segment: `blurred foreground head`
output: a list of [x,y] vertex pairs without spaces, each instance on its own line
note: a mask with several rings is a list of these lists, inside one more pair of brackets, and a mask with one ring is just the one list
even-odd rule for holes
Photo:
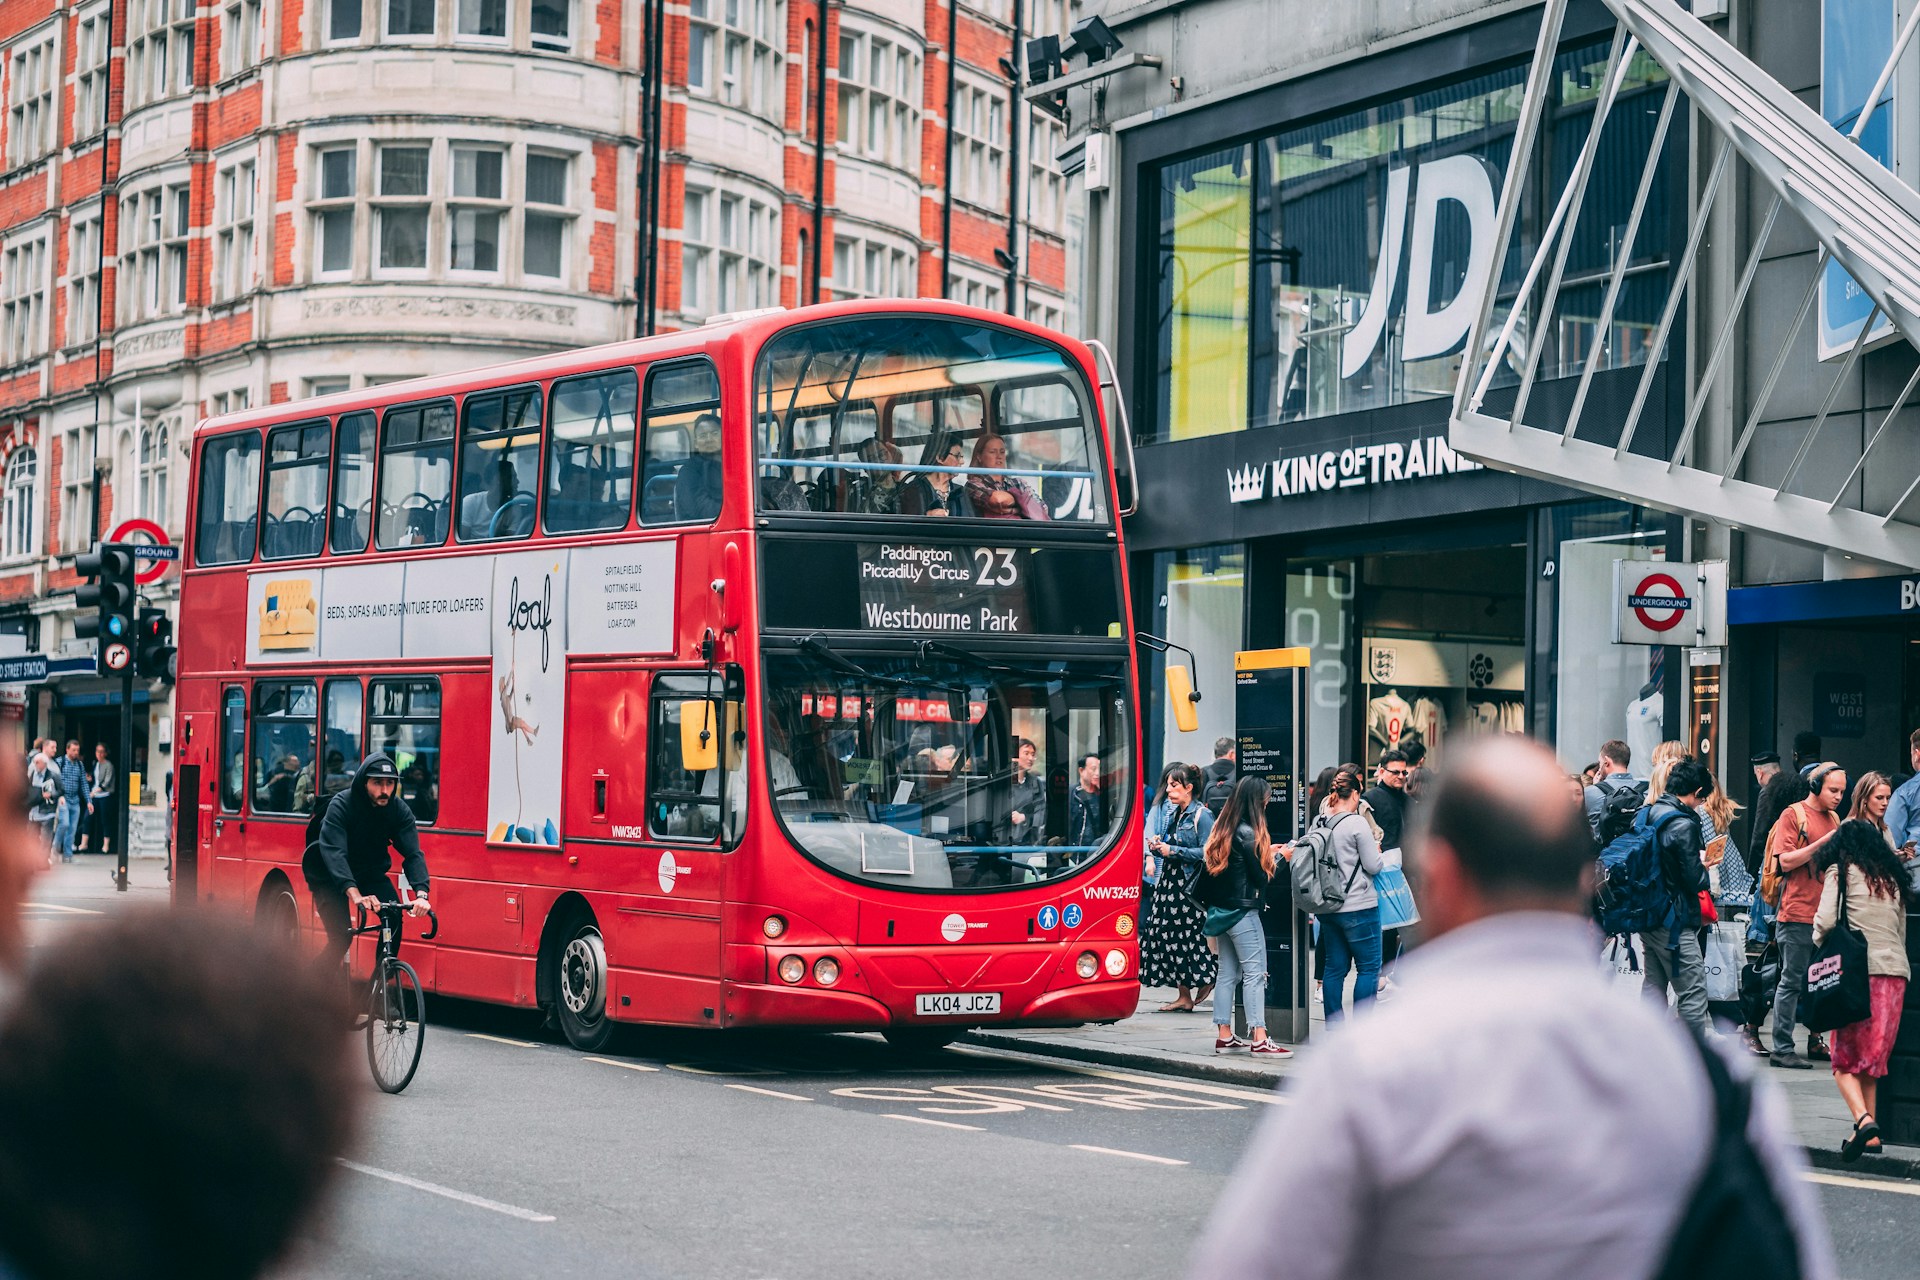
[[25,796],[24,777],[14,768],[0,766],[0,980],[19,964],[24,950],[22,911],[32,881],[46,868],[47,850],[37,829],[27,818],[29,798]]
[[358,1107],[341,993],[283,945],[221,916],[153,910],[129,914],[40,950],[18,1000],[0,1023],[0,1258],[28,1280],[104,1280],[169,1275],[225,1280],[257,1276],[280,1257],[325,1187],[352,1135]]
[[1422,906],[1429,933],[1435,936],[1489,915],[1518,910],[1585,911],[1594,852],[1584,812],[1570,800],[1564,771],[1549,750],[1517,734],[1482,738],[1453,753],[1441,778],[1429,793],[1426,830],[1418,854],[1423,883]]

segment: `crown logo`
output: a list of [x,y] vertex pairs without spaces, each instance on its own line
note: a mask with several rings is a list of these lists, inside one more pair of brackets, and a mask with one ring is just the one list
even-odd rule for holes
[[1261,500],[1265,497],[1268,468],[1263,464],[1259,466],[1249,464],[1239,470],[1229,472],[1230,503],[1238,503]]

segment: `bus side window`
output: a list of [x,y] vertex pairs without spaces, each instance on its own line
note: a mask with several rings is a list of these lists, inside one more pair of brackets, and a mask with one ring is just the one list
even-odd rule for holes
[[324,689],[320,775],[321,779],[320,796],[325,797],[349,786],[362,758],[363,692],[358,678],[328,680]]
[[[722,710],[730,705],[720,701],[720,691],[702,675],[660,675],[653,682],[648,739],[648,828],[653,837],[711,843],[722,835],[722,768],[691,769],[683,747],[683,732],[696,734],[709,727],[716,738],[724,739]],[[717,761],[723,765],[734,765],[742,756],[736,748],[729,759]],[[726,795],[726,803],[744,805],[744,792],[740,796]],[[686,716],[701,717],[684,724]],[[738,723],[737,705],[731,716]]]
[[526,537],[532,533],[539,473],[541,399],[538,387],[467,396],[463,409],[457,536],[463,542]]
[[446,541],[453,486],[454,409],[450,401],[392,408],[384,415],[377,546],[381,550],[413,546],[440,546]]
[[269,432],[267,444],[267,504],[260,539],[260,555],[263,560],[318,556],[322,548],[331,432],[325,419],[276,428]]
[[548,453],[544,529],[556,533],[625,528],[631,507],[637,380],[632,370],[619,370],[555,383],[550,395]]
[[211,438],[201,451],[199,501],[195,537],[195,562],[201,565],[231,564],[249,561],[254,557],[260,486],[260,438],[257,432],[248,431]]
[[255,813],[308,814],[312,809],[316,792],[315,744],[317,701],[315,686],[311,680],[293,681],[260,681],[254,687],[254,735],[252,757],[252,808]]
[[648,372],[641,509],[642,525],[711,522],[720,514],[724,492],[722,461],[722,425],[719,384],[712,362],[702,358],[652,368]]
[[241,686],[226,686],[223,695],[220,753],[221,809],[229,813],[239,813],[243,806],[247,775],[246,738],[247,716],[247,693]]
[[338,442],[335,454],[331,524],[331,548],[336,553],[354,553],[366,549],[370,528],[373,491],[373,467],[374,415],[369,411],[341,416],[338,425]]
[[369,686],[368,736],[370,750],[390,756],[401,776],[399,793],[421,825],[431,825],[437,818],[440,774],[441,700],[439,681],[428,678],[373,680]]

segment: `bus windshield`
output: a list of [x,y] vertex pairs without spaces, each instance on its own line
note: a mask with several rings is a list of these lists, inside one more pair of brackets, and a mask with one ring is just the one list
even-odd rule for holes
[[762,511],[1103,523],[1109,520],[1096,416],[1086,381],[1060,350],[1033,337],[984,324],[937,317],[886,315],[803,326],[776,336],[762,353],[757,382],[758,499]]
[[847,656],[819,645],[768,658],[768,760],[775,810],[797,847],[837,874],[872,883],[924,891],[966,891],[1037,884],[1071,875],[1111,849],[1139,784],[1130,774],[1125,663],[1118,661],[1052,661],[1031,669],[1009,662],[965,657]]

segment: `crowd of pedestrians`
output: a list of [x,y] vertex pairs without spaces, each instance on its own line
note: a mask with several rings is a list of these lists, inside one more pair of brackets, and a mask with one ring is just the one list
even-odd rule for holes
[[69,740],[62,750],[54,738],[38,739],[26,755],[25,772],[29,821],[37,828],[47,866],[73,860],[76,851],[110,852],[114,829],[115,807],[119,791],[117,770],[104,743],[96,745],[94,759],[90,762],[83,757],[79,740]]

